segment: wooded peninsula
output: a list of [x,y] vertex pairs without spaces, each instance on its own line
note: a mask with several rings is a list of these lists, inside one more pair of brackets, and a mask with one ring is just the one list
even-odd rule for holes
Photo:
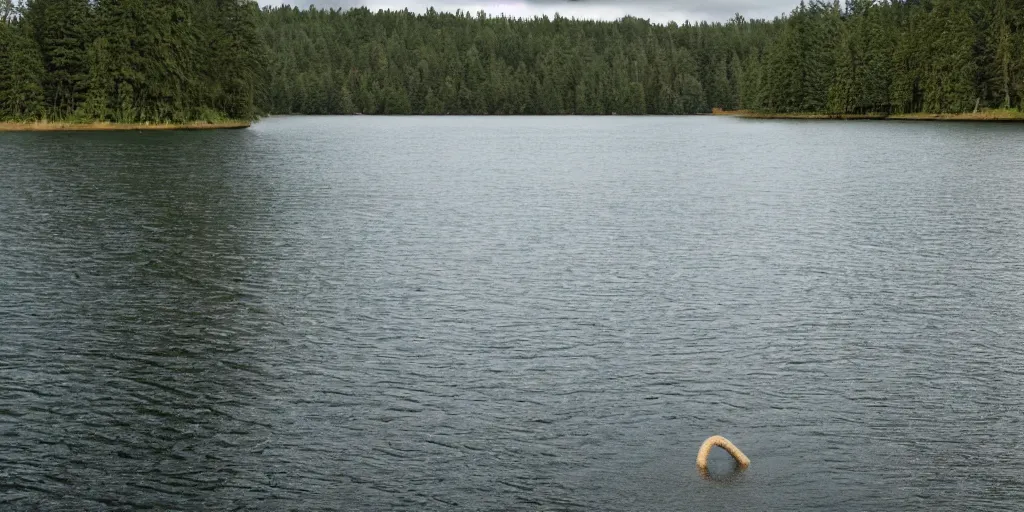
[[1024,100],[1024,0],[862,0],[801,2],[790,14],[771,20],[748,20],[738,14],[725,23],[656,24],[630,16],[613,22],[559,18],[517,19],[474,13],[302,9],[290,7],[262,8],[247,0],[30,0],[24,3],[0,0],[0,120],[22,123],[44,120],[70,123],[179,124],[247,122],[267,114],[540,114],[694,114],[741,109],[754,116],[945,119],[966,113],[972,119],[1021,119]]
[[259,102],[265,88],[266,46],[260,38],[261,13],[254,2],[211,0],[34,0],[16,4],[11,0],[0,0],[0,121],[7,121],[8,129],[50,129],[63,124],[94,124],[102,130],[121,127],[218,125],[228,127],[250,122],[263,112]]

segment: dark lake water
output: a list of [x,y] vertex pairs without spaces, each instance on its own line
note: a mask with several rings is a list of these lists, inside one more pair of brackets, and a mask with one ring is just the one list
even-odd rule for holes
[[[272,118],[244,131],[197,133],[0,134],[0,510],[184,509],[297,510],[1021,510],[1024,485],[1024,126],[922,123],[749,121],[723,118]],[[753,460],[749,471],[733,475],[728,455],[715,451],[712,481],[701,480],[693,464],[700,443],[713,433],[727,436]]]

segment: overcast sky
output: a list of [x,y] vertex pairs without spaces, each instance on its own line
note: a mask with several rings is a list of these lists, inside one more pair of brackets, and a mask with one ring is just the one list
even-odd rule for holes
[[358,6],[366,6],[372,9],[399,9],[408,8],[412,11],[421,12],[431,6],[440,11],[454,11],[458,9],[473,12],[483,10],[491,14],[502,13],[516,17],[530,17],[542,14],[552,15],[557,12],[566,17],[605,19],[616,19],[628,14],[658,22],[692,20],[725,21],[737,12],[748,18],[772,18],[789,11],[797,5],[799,0],[582,0],[576,1],[558,0],[352,0],[259,0],[261,5],[278,5],[283,3],[304,7],[312,3],[321,8],[348,8]]

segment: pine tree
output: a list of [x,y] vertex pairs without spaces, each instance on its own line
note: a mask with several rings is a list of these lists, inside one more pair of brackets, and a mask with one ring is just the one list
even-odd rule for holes
[[796,34],[796,29],[788,22],[780,34],[772,43],[764,63],[765,72],[762,79],[764,90],[762,94],[762,108],[771,112],[796,112],[803,104],[803,79],[801,67],[801,59]]
[[285,109],[306,101],[305,107],[326,110],[332,91],[329,84],[336,82],[317,73],[313,85],[297,91],[294,79],[278,81],[273,99],[263,95],[265,85],[271,81],[263,72],[267,46],[257,31],[262,15],[252,0],[30,0],[19,11],[11,0],[0,0],[0,98],[4,116],[11,118],[33,118],[37,116],[66,120],[107,120],[119,122],[185,122],[199,119],[212,120],[225,117],[249,119],[259,113],[257,105],[273,104]]
[[563,114],[564,106],[554,79],[548,76],[540,85],[538,92],[538,113],[545,115],[556,115]]
[[612,22],[544,18],[514,20],[459,13],[388,11],[269,8],[261,12],[251,0],[31,0],[17,17],[12,0],[0,0],[0,103],[4,117],[35,116],[138,122],[173,122],[228,117],[251,118],[265,111],[285,113],[620,114],[672,114],[705,112],[714,107],[790,112],[961,112],[979,106],[1019,107],[1024,99],[1024,5],[1021,0],[850,0],[842,13],[836,0],[807,0],[786,16],[770,21],[735,18],[727,22],[658,26],[632,17]]
[[338,105],[335,113],[345,115],[350,115],[356,112],[355,105],[353,100],[353,96],[347,85],[342,87],[342,89],[339,95]]
[[801,11],[793,20],[796,28],[795,41],[798,51],[799,100],[796,104],[799,110],[807,112],[819,112],[825,109],[828,99],[828,89],[832,79],[833,59],[835,55],[834,46],[837,38],[838,14],[834,9],[820,2],[812,2],[809,8],[801,4]]
[[0,119],[6,119],[12,117],[8,107],[8,95],[10,88],[10,82],[12,78],[11,71],[11,57],[13,42],[13,27],[9,24],[13,19],[8,17],[6,6],[9,5],[12,11],[9,16],[13,17],[13,3],[7,0],[4,2],[0,2]]
[[901,114],[919,111],[923,108],[923,100],[922,79],[926,61],[926,57],[922,51],[923,43],[928,37],[927,33],[928,25],[924,12],[919,8],[911,11],[898,38],[893,60],[893,80],[890,92],[890,102],[895,113]]
[[0,52],[3,58],[0,62],[0,118],[15,120],[32,120],[40,118],[44,112],[44,92],[42,84],[45,69],[43,65],[41,53],[32,36],[30,28],[27,24],[19,22],[1,22],[0,27]]
[[750,55],[744,64],[744,68],[740,85],[740,107],[743,109],[756,111],[764,109],[763,94],[765,89],[762,82],[762,65],[759,59],[756,55]]
[[1014,45],[1011,24],[1011,14],[1006,0],[995,0],[994,19],[993,26],[989,33],[989,47],[992,48],[993,60],[996,69],[994,74],[997,80],[996,88],[999,99],[999,106],[1003,108],[1011,108],[1015,91],[1014,74]]
[[409,99],[405,89],[394,86],[388,86],[385,90],[383,109],[383,114],[390,115],[407,115],[411,113],[411,108]]
[[647,105],[645,91],[642,83],[635,81],[631,81],[625,93],[626,99],[622,113],[628,115],[642,115],[647,113],[646,108]]
[[976,65],[973,53],[973,28],[972,23],[965,9],[955,0],[939,0],[931,20],[932,33],[938,35],[929,47],[930,61],[925,73],[924,86],[924,109],[929,112],[965,112],[975,107],[976,91],[974,84]]
[[25,19],[35,30],[35,38],[42,52],[44,68],[43,82],[46,110],[49,116],[56,118],[69,118],[85,98],[88,75],[88,59],[87,48],[92,39],[89,0],[34,0],[27,4]]
[[733,109],[733,104],[731,97],[731,87],[728,75],[728,67],[724,58],[720,58],[713,64],[708,91],[708,103],[713,108]]
[[215,0],[215,8],[212,14],[214,24],[209,43],[209,66],[206,70],[214,85],[211,92],[213,103],[230,117],[238,119],[252,119],[259,114],[257,103],[263,94],[260,85],[264,81],[263,71],[267,59],[265,48],[258,36],[258,21],[260,12],[255,0]]
[[690,74],[686,74],[679,77],[677,86],[678,94],[676,101],[675,111],[679,113],[691,114],[708,112],[709,108],[705,102],[705,96],[703,88],[701,84],[696,77]]
[[729,83],[728,100],[725,108],[730,110],[739,108],[741,101],[741,85],[744,80],[742,63],[738,54],[734,51],[729,61],[728,81]]
[[103,36],[92,42],[89,49],[89,64],[90,70],[88,82],[88,91],[85,103],[83,107],[85,115],[92,119],[100,121],[114,121],[114,107],[111,102],[116,96],[117,84],[112,73],[115,67],[114,60],[108,40]]
[[854,51],[850,35],[851,27],[843,27],[840,33],[840,39],[835,49],[836,54],[834,60],[835,65],[833,79],[829,87],[827,111],[834,114],[848,114],[854,111],[857,100],[857,96],[855,92],[855,81],[858,74],[855,64]]
[[445,112],[443,103],[434,93],[432,89],[429,88],[426,96],[425,105],[423,113],[429,115],[443,115]]

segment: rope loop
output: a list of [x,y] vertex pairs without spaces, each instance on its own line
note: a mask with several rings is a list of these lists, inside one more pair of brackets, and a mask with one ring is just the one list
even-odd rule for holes
[[703,475],[708,474],[708,457],[712,448],[716,446],[723,448],[737,461],[740,470],[746,469],[750,464],[750,460],[742,451],[726,438],[717,435],[709,438],[701,445],[697,458],[697,469]]

